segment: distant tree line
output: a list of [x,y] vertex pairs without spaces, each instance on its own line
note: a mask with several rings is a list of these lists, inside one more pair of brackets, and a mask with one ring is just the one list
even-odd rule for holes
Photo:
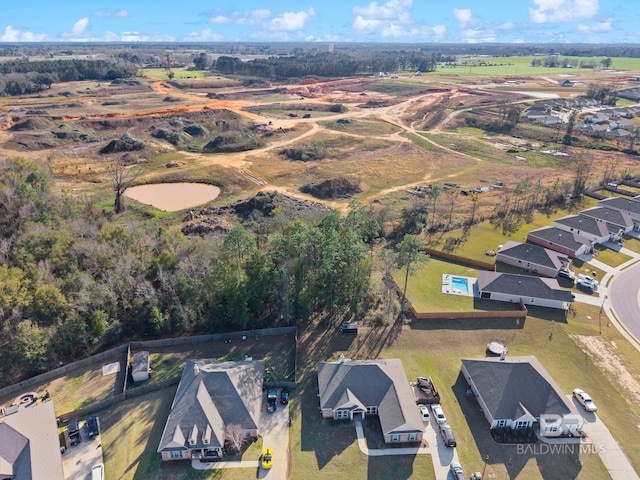
[[[360,75],[381,72],[417,71],[430,72],[435,70],[438,62],[448,60],[438,54],[429,54],[417,51],[387,52],[359,52],[353,55],[349,54],[324,52],[320,53],[306,53],[287,56],[277,56],[246,61],[236,57],[222,56],[211,62],[210,70],[223,75],[240,75],[258,77],[272,80],[313,76],[327,77]],[[206,59],[201,54],[193,60],[202,65],[208,63]]]
[[555,68],[559,67],[564,68],[583,68],[594,69],[600,66],[603,68],[609,68],[612,64],[612,60],[608,57],[603,59],[599,62],[593,59],[581,59],[569,57],[551,56],[545,56],[547,57],[534,58],[531,62],[532,67],[540,67]]
[[0,96],[35,93],[50,87],[53,83],[85,80],[111,80],[136,76],[138,71],[138,66],[124,61],[116,61],[85,59],[71,59],[69,60],[50,60],[36,61],[20,60],[0,62]]
[[298,219],[287,224],[277,213],[272,216],[273,224],[257,235],[238,225],[223,238],[188,238],[179,231],[164,228],[146,221],[137,221],[132,213],[117,215],[95,208],[90,198],[82,201],[52,193],[50,175],[43,166],[20,159],[0,160],[0,365],[0,385],[49,368],[61,360],[72,360],[126,339],[227,331],[296,324],[315,314],[335,318],[353,318],[364,312],[371,301],[370,279],[373,261],[369,251],[380,234],[380,226],[366,209],[354,209],[345,217],[335,211],[312,223]]

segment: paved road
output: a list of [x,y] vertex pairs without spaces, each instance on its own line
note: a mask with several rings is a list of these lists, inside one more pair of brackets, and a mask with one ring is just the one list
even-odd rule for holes
[[640,264],[637,264],[616,274],[610,286],[608,296],[618,318],[622,322],[626,328],[636,339],[640,340]]

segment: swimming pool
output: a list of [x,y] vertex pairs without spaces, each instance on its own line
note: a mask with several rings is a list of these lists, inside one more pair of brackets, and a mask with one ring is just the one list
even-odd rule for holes
[[451,280],[451,285],[454,293],[462,293],[467,294],[469,293],[468,286],[468,282],[466,278],[456,277],[452,277]]

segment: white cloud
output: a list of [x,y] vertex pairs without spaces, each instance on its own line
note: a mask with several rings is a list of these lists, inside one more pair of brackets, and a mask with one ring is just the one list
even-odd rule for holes
[[272,19],[269,24],[269,29],[275,31],[290,31],[303,30],[308,20],[315,17],[315,12],[313,8],[309,8],[307,11],[291,12],[286,12],[279,16]]
[[217,15],[209,17],[209,23],[218,24],[255,25],[269,18],[272,14],[270,9],[257,9],[246,12],[235,12],[225,15]]
[[8,25],[5,29],[4,33],[0,37],[0,41],[5,42],[39,42],[44,41],[48,39],[48,35],[44,34],[36,34],[32,32]]
[[145,42],[150,40],[149,36],[145,34],[135,31],[129,32],[123,32],[120,37],[121,42]]
[[125,9],[123,9],[116,11],[109,11],[101,10],[94,12],[93,16],[97,18],[125,18],[129,16],[129,11]]
[[512,30],[517,27],[516,26],[515,23],[511,22],[504,22],[496,27],[497,29],[502,30]]
[[184,41],[200,41],[204,42],[213,41],[220,41],[224,38],[221,34],[211,29],[205,29],[198,32],[197,31],[191,32],[186,35],[181,39]]
[[366,6],[354,6],[352,10],[356,18],[360,17],[364,19],[377,20],[405,19],[408,15],[408,11],[412,6],[413,0],[390,0],[383,4],[378,4],[378,2],[372,2]]
[[610,32],[613,28],[613,22],[610,18],[598,23],[591,25],[578,25],[577,29],[582,33],[588,34],[595,33]]
[[595,16],[599,10],[599,0],[530,0],[532,7],[529,8],[529,17],[535,23],[557,23],[583,20]]
[[454,8],[453,13],[455,17],[458,21],[461,28],[464,28],[472,22],[473,18],[472,14],[471,9],[460,9]]
[[421,41],[443,37],[447,31],[444,25],[431,26],[422,24],[417,24],[413,19],[410,11],[413,5],[413,0],[390,0],[385,3],[372,2],[364,6],[354,6],[352,10],[354,17],[352,28],[357,34],[378,34],[385,39],[402,39],[416,41]]
[[85,35],[89,26],[89,18],[85,17],[78,20],[73,26],[70,33],[74,37],[82,36]]

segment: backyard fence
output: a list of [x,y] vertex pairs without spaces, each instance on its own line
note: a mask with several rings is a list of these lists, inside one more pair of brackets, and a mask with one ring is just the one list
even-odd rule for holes
[[[131,350],[146,349],[204,343],[208,342],[282,335],[296,333],[296,326],[290,326],[225,333],[142,341],[133,341],[63,366],[42,374],[0,389],[0,397],[32,390],[36,387],[52,380],[63,376],[78,369],[98,364],[104,360],[119,355],[126,355],[124,385],[121,393],[114,395],[76,410],[59,415],[60,420],[64,422],[72,418],[80,417],[134,397],[162,389],[169,386],[178,384],[181,376],[174,377],[134,388],[128,389],[127,382],[129,371],[129,362]],[[280,382],[266,382],[265,385],[269,387],[278,387],[295,388],[295,382],[278,381]],[[297,378],[297,364],[294,373],[294,378]]]
[[74,370],[88,366],[114,356],[128,352],[129,344],[124,344],[78,361],[70,363],[55,369],[0,389],[0,398],[15,393],[29,391],[35,386],[39,385],[72,372]]
[[460,256],[446,252],[424,247],[423,251],[433,257],[440,258],[463,265],[473,267],[478,269],[485,270],[493,271],[495,267],[494,263],[469,258]]

